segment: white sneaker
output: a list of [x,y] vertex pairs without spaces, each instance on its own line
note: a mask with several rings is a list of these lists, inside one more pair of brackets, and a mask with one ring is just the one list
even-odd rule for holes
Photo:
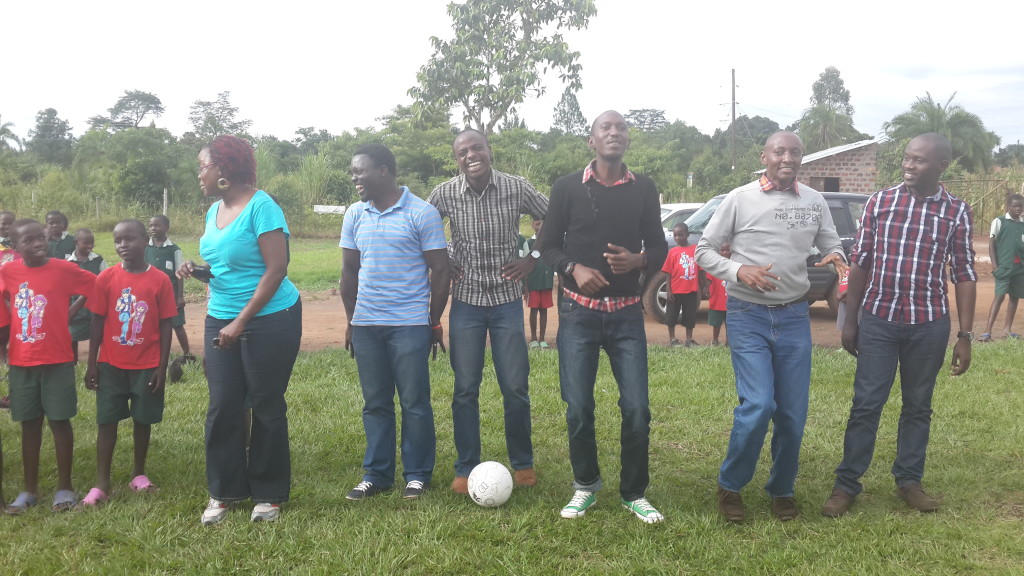
[[203,525],[214,525],[220,522],[226,515],[228,511],[228,503],[212,498],[210,498],[209,502],[201,517],[201,521]]
[[259,522],[264,521],[269,522],[277,520],[280,516],[281,512],[280,505],[275,503],[257,503],[253,509],[251,516],[251,522]]

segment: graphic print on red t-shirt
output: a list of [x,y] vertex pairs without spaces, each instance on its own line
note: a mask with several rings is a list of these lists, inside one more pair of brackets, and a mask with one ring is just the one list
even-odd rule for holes
[[709,274],[706,279],[710,282],[708,305],[709,310],[725,311],[727,308],[727,281],[719,279]]
[[73,296],[90,295],[96,278],[92,273],[81,269],[73,263],[51,258],[42,266],[28,267],[22,259],[0,266],[0,284],[3,298],[10,304],[9,364],[19,366],[34,366],[70,362],[74,360],[71,348],[71,338],[68,326],[68,303]]
[[124,369],[146,369],[158,366],[160,358],[160,341],[159,320],[177,316],[176,302],[168,275],[149,265],[144,273],[127,273],[120,264],[102,271],[97,278],[93,294],[87,302],[88,309],[98,316],[104,317],[104,330],[100,345],[99,361]]
[[670,289],[673,294],[685,294],[699,291],[698,273],[699,269],[695,259],[695,245],[688,246],[676,246],[670,250],[663,267],[662,271],[670,275]]

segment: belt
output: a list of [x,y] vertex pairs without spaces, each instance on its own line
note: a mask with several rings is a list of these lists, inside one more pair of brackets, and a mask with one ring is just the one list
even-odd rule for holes
[[785,308],[798,303],[806,302],[807,300],[806,296],[786,303],[778,304],[763,305],[767,308],[772,309],[776,309]]

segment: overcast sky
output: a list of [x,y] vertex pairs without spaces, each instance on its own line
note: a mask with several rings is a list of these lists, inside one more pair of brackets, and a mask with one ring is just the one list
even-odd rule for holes
[[[11,0],[3,6],[4,49],[0,77],[0,118],[25,138],[38,111],[52,106],[81,135],[90,116],[104,114],[127,89],[156,93],[167,110],[156,122],[178,136],[188,129],[189,105],[196,100],[214,100],[219,92],[229,91],[240,118],[253,119],[252,133],[291,139],[298,127],[313,126],[336,134],[359,127],[379,126],[375,119],[412,100],[405,94],[431,53],[430,36],[453,37],[446,0],[414,0],[242,2],[238,0],[154,2],[115,0],[36,2]],[[583,90],[577,96],[588,121],[605,109],[662,108],[669,120],[680,119],[708,134],[729,124],[730,69],[736,69],[738,114],[767,116],[786,127],[808,106],[812,84],[827,66],[837,66],[852,96],[855,126],[864,133],[879,135],[883,124],[927,92],[943,103],[955,92],[955,102],[976,115],[1007,144],[1024,140],[1024,52],[1020,42],[1019,4],[989,0],[955,3],[863,0],[859,2],[682,2],[670,0],[596,0],[598,13],[585,31],[567,34],[570,45],[582,53]],[[519,113],[531,129],[547,129],[563,87],[552,77],[544,97],[526,102]]]

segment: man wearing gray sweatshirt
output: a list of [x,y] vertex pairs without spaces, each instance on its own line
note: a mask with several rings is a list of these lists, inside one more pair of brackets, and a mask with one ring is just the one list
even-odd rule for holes
[[[811,338],[806,295],[809,285],[805,264],[813,244],[824,256],[819,266],[833,264],[841,275],[847,269],[842,247],[827,204],[819,192],[796,181],[803,154],[803,145],[797,134],[780,130],[769,137],[760,157],[766,173],[758,180],[733,190],[721,203],[696,247],[697,264],[715,277],[728,280],[727,323],[738,398],[728,450],[718,478],[718,501],[720,511],[729,522],[741,522],[745,513],[740,491],[752,479],[770,421],[774,424],[771,452],[773,464],[765,489],[771,499],[771,511],[783,522],[795,518],[799,513],[793,494],[800,447],[807,415],[811,365]],[[719,254],[722,245],[731,242],[732,258],[728,260]]]

